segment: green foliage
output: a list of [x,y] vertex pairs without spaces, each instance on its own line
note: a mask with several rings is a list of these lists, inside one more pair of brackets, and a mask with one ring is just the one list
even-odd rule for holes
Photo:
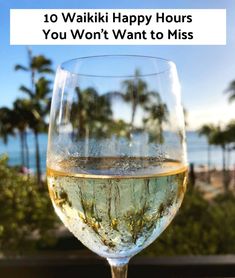
[[39,188],[34,179],[32,178],[29,179],[24,175],[19,174],[16,169],[7,166],[7,157],[3,156],[0,159],[0,212],[0,252],[6,254],[14,254],[26,252],[35,249],[38,245],[43,246],[48,246],[55,243],[55,239],[51,230],[56,227],[57,219],[53,210],[46,188]]
[[[189,189],[182,206],[173,222],[161,236],[150,246],[140,254],[149,256],[164,255],[189,255],[228,254],[235,253],[235,198],[230,192],[219,196],[211,202],[204,200],[200,193],[195,190]],[[0,252],[6,254],[16,254],[23,253],[34,250],[39,246],[48,247],[54,245],[56,240],[53,235],[58,222],[57,218],[52,209],[51,203],[46,188],[39,188],[34,179],[27,179],[27,177],[19,174],[17,168],[11,168],[7,166],[7,157],[0,157],[0,208],[1,212],[0,217]]]
[[199,255],[228,254],[235,253],[235,198],[230,192],[220,196],[211,202],[204,200],[199,192],[193,190],[189,190],[185,197],[183,204],[176,217],[164,233],[151,245],[141,254],[144,255],[150,256],[163,255]]

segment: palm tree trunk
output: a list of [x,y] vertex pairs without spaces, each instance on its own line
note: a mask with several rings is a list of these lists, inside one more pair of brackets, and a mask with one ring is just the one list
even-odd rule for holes
[[38,133],[35,129],[34,133],[35,139],[35,151],[36,167],[37,182],[40,186],[41,184],[41,174],[40,159],[40,153],[39,146],[38,137]]
[[228,146],[227,151],[227,164],[226,162],[227,165],[226,166],[228,171],[230,167],[231,154],[231,150]]
[[25,165],[25,161],[24,157],[25,159],[24,154],[24,139],[23,132],[20,131],[19,133],[20,137],[20,142],[21,156],[21,165],[24,166]]
[[210,171],[211,165],[210,166],[211,162],[211,149],[210,144],[208,144],[207,155],[208,156],[207,159],[208,159],[207,162],[208,171],[207,169],[208,172],[207,175],[207,182],[210,183],[211,181]]
[[132,108],[131,124],[131,131],[133,128],[134,120],[137,106],[136,103],[133,103]]
[[27,51],[28,51],[29,66],[30,70],[31,78],[31,87],[33,93],[35,90],[35,71],[31,66],[32,61],[33,57],[32,54],[32,50],[28,47]]
[[229,146],[226,148],[227,155],[226,168],[226,184],[228,189],[230,182],[231,178],[230,171],[230,164],[231,154],[231,150]]
[[89,130],[88,125],[86,125],[85,132],[85,156],[88,157],[89,155]]
[[79,111],[79,116],[78,114],[79,122],[79,131],[78,129],[79,134],[79,138],[84,138],[86,134],[85,121],[85,120],[82,114],[82,111]]
[[164,143],[163,130],[162,126],[162,122],[160,120],[159,122],[159,143],[162,144]]
[[24,131],[24,139],[25,151],[26,165],[27,169],[31,168],[30,167],[29,162],[29,151],[27,137],[27,132]]
[[226,169],[226,155],[225,146],[223,146],[222,149],[222,157],[223,163],[222,161],[223,165],[223,171],[222,169],[223,175],[223,185],[226,192],[228,188],[227,184]]

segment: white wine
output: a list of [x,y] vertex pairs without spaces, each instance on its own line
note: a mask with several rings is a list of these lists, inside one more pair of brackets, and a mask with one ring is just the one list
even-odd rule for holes
[[123,167],[123,161],[119,158],[113,158],[112,157],[99,159],[91,158],[73,158],[61,161],[55,165],[47,169],[47,173],[49,192],[56,212],[68,229],[86,246],[96,253],[102,256],[111,258],[130,257],[136,254],[156,239],[161,232],[167,227],[175,215],[182,201],[186,186],[187,167],[176,161],[172,161],[168,160],[163,162],[156,161],[152,158],[133,158],[125,159],[126,167]]

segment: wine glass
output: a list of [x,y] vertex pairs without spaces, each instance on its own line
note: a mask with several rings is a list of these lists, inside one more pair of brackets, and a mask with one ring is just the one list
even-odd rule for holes
[[113,278],[122,278],[127,277],[127,266],[129,259],[153,242],[170,223],[180,206],[186,189],[187,162],[185,141],[184,118],[180,97],[180,87],[175,64],[170,61],[155,57],[128,55],[106,55],[102,56],[85,57],[67,61],[58,67],[55,80],[51,109],[47,158],[47,176],[50,195],[55,211],[67,228],[86,246],[94,252],[107,259],[111,267]]

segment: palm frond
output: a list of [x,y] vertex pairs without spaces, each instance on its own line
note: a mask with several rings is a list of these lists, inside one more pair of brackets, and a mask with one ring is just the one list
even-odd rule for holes
[[33,98],[34,94],[30,89],[25,86],[21,85],[23,86],[20,86],[19,90],[25,93],[31,98]]
[[229,101],[230,103],[235,101],[235,92],[229,96]]
[[123,100],[124,96],[121,92],[117,91],[112,91],[107,93],[106,92],[105,96],[107,99],[112,100],[114,98],[122,98]]
[[31,63],[31,67],[36,70],[42,70],[44,68],[50,68],[47,66],[51,66],[52,63],[50,59],[47,59],[45,56],[41,55],[37,55],[39,56],[34,56],[32,59]]
[[231,81],[228,87],[225,91],[225,93],[228,93],[229,95],[229,102],[233,102],[235,99],[235,80],[234,80],[232,81]]
[[48,80],[43,77],[42,77],[37,81],[36,85],[35,98],[39,100],[43,100],[46,99],[46,98],[51,91],[50,85],[51,81]]
[[40,68],[42,69],[38,69],[39,74],[40,73],[43,73],[54,74],[54,70],[53,70],[49,68]]
[[17,64],[17,66],[16,64],[14,69],[17,71],[20,70],[26,71],[28,71],[30,70],[26,67],[22,65]]

